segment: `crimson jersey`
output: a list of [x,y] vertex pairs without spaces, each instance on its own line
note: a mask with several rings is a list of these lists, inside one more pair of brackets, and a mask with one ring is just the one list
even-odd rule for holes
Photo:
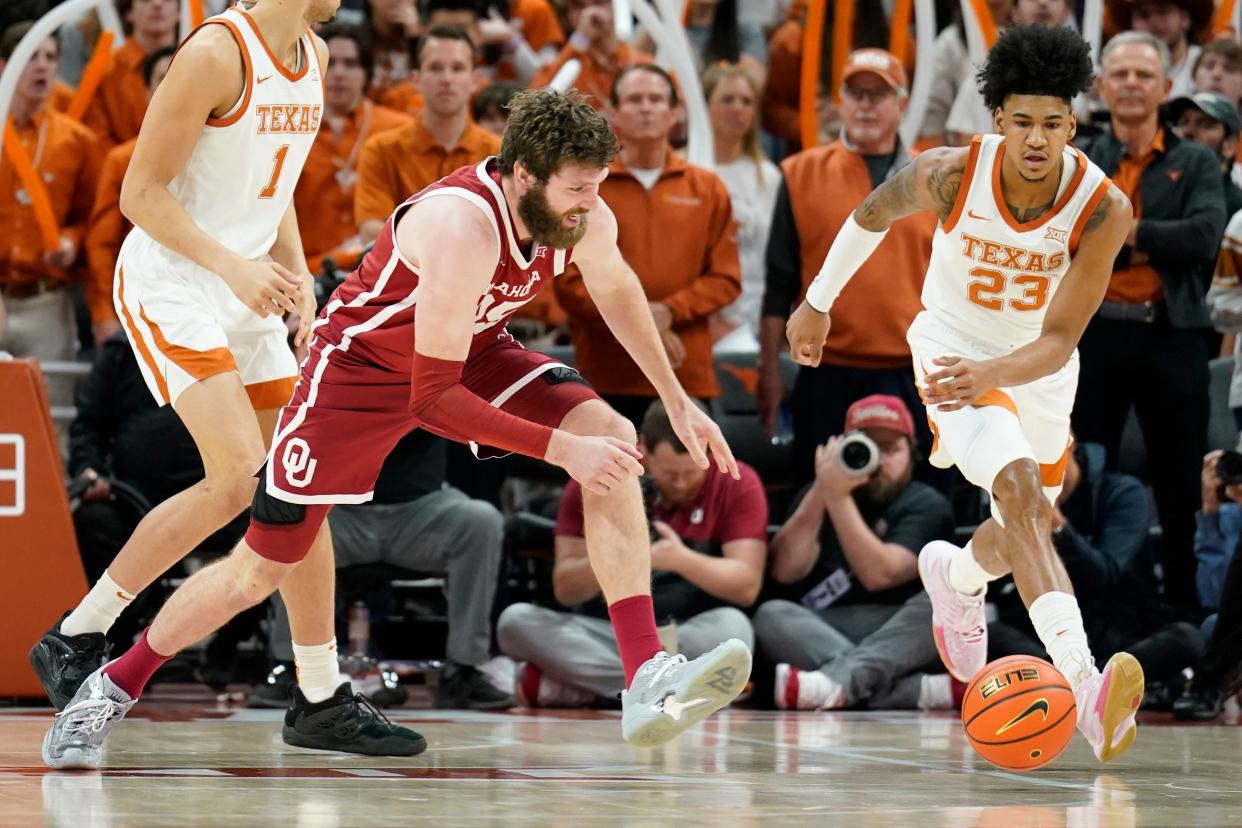
[[315,347],[335,346],[334,362],[372,365],[409,377],[415,344],[414,317],[420,278],[419,269],[402,256],[395,243],[395,224],[414,204],[439,198],[459,198],[476,205],[490,220],[499,239],[499,257],[487,292],[478,300],[470,356],[499,341],[511,339],[504,328],[509,317],[564,271],[572,252],[534,244],[528,258],[521,249],[501,186],[497,158],[491,157],[475,165],[462,167],[411,197],[395,209],[370,252],[333,295],[314,327]]

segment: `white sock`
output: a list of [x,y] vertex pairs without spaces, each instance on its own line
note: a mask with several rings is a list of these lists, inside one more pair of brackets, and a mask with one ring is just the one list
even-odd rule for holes
[[77,607],[61,622],[60,631],[63,635],[74,636],[86,633],[107,633],[117,618],[133,601],[135,596],[122,588],[105,572]]
[[323,644],[302,646],[296,643],[292,645],[297,672],[297,683],[303,694],[309,702],[314,703],[325,701],[333,695],[342,681],[339,670],[336,641],[335,637]]
[[1052,659],[1054,665],[1063,674],[1074,689],[1097,672],[1084,629],[1081,613],[1075,597],[1068,593],[1053,591],[1039,596],[1029,607],[1029,617],[1039,637]]
[[969,541],[965,547],[955,552],[950,560],[947,570],[948,581],[955,590],[964,595],[975,595],[986,588],[987,584],[998,577],[987,572],[974,557],[972,546]]

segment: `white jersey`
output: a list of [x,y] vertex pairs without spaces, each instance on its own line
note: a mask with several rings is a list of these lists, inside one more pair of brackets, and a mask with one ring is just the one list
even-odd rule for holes
[[943,326],[1004,353],[1036,340],[1040,335],[1047,308],[1066,273],[1087,219],[1107,193],[1111,182],[1099,168],[1073,147],[1065,147],[1063,174],[1055,205],[1043,216],[1023,224],[1014,219],[1002,198],[1000,181],[1003,136],[976,136],[971,146],[965,173],[951,213],[935,235],[921,299],[928,315]]
[[170,182],[169,191],[202,231],[245,259],[258,259],[267,255],[275,240],[279,224],[291,202],[297,182],[320,125],[324,88],[313,39],[309,33],[301,37],[296,71],[291,72],[276,59],[251,16],[236,5],[202,24],[227,26],[240,48],[245,70],[245,85],[241,97],[224,117],[208,119],[183,170]]

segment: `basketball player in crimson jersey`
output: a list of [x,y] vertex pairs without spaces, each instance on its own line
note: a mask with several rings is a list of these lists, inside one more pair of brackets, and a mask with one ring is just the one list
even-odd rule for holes
[[948,670],[967,683],[987,661],[984,599],[987,583],[1011,572],[1041,641],[1076,693],[1078,727],[1104,762],[1127,750],[1135,736],[1134,714],[1143,696],[1144,678],[1138,662],[1126,652],[1114,655],[1100,672],[1092,656],[1070,582],[1051,542],[1052,505],[1061,486],[1070,445],[1069,418],[1077,385],[1077,342],[1105,295],[1114,259],[1134,224],[1129,200],[1071,142],[1076,126],[1069,102],[1093,80],[1090,48],[1073,29],[1036,26],[1007,28],[993,48],[978,80],[999,134],[976,137],[970,147],[928,151],[864,200],[833,243],[820,273],[786,328],[792,355],[800,364],[817,364],[828,328],[831,303],[896,220],[925,209],[940,215],[922,298],[924,307],[907,334],[935,440],[930,462],[941,467],[956,465],[969,480],[991,493],[992,514],[963,549],[938,540],[922,549],[919,570],[933,605],[933,635]]
[[[623,738],[639,747],[663,743],[734,699],[748,680],[752,654],[735,638],[693,661],[661,651],[650,596],[650,547],[638,479],[642,472],[633,426],[604,403],[577,373],[545,355],[525,350],[504,330],[507,318],[574,261],[613,332],[657,388],[678,436],[703,468],[713,457],[719,469],[739,478],[738,468],[717,426],[689,399],[672,372],[639,281],[617,250],[617,221],[597,192],[618,145],[606,121],[579,96],[542,89],[515,97],[499,156],[458,170],[399,205],[362,264],[337,290],[312,328],[311,348],[292,398],[283,410],[252,508],[249,533],[228,558],[195,574],[173,595],[137,645],[88,679],[74,704],[80,707],[73,729],[58,721],[46,738],[54,746],[83,744],[85,729],[97,755],[108,732],[132,705],[152,672],[168,658],[279,588],[308,553],[333,504],[369,501],[382,462],[398,439],[417,427],[472,445],[478,453],[519,452],[560,466],[582,485],[588,554],[608,604],[626,678],[622,724]],[[286,718],[285,741],[320,748],[319,706],[298,700]]]
[[[234,6],[198,27],[181,46],[147,112],[121,195],[121,208],[136,226],[121,247],[114,286],[114,301],[151,392],[161,404],[171,404],[193,436],[203,458],[205,479],[148,513],[105,574],[76,609],[51,629],[31,651],[31,662],[60,714],[44,746],[44,760],[55,767],[91,767],[100,760],[96,720],[102,708],[93,700],[130,698],[98,669],[106,657],[105,633],[134,596],[236,514],[254,497],[255,481],[279,412],[295,386],[299,367],[288,346],[283,312],[300,312],[299,341],[308,335],[315,307],[291,197],[321,120],[327,49],[309,28],[334,16],[340,0],[260,0]],[[326,526],[307,559],[281,586],[290,615],[301,702],[317,707],[321,747],[350,752],[410,755],[426,748],[418,734],[383,721],[340,678],[334,636],[334,567]],[[167,645],[157,637],[150,642],[160,652]]]

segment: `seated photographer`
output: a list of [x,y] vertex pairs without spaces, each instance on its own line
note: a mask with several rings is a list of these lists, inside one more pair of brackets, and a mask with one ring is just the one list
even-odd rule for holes
[[804,489],[771,547],[771,575],[791,600],[769,600],[760,606],[753,619],[759,648],[776,665],[775,706],[784,709],[831,709],[863,704],[878,707],[949,707],[953,700],[948,675],[922,676],[915,671],[940,663],[931,634],[931,606],[917,576],[917,554],[927,542],[953,538],[953,517],[948,499],[930,487],[912,480],[915,459],[913,418],[899,397],[875,394],[857,401],[846,411],[845,432],[816,449],[814,482]]
[[[492,609],[503,548],[503,517],[495,507],[445,485],[447,441],[420,428],[403,438],[387,457],[376,482],[373,499],[367,503],[335,505],[328,518],[337,569],[358,565],[387,564],[414,572],[445,574],[448,614],[447,663],[433,702],[437,708],[489,710],[513,707],[515,699],[494,687],[477,667],[490,659]],[[285,708],[293,682],[293,648],[287,612],[277,592],[270,598],[275,611],[271,629],[270,651],[277,664],[266,682],[248,697],[249,705]]]
[[[1143,667],[1150,689],[1177,676],[1203,652],[1203,640],[1196,626],[1176,620],[1176,615],[1158,593],[1149,539],[1152,502],[1144,486],[1131,475],[1105,471],[1106,453],[1102,445],[1080,442],[1068,456],[1063,486],[1053,510],[1052,542],[1066,569],[1079,602],[1086,631],[1096,653],[1105,654],[1124,649],[1133,654]],[[1008,583],[994,596],[1001,623],[994,626],[1015,631],[1008,643],[1001,636],[989,650],[989,657],[1023,654],[1047,657],[1031,626],[1025,606]],[[1149,702],[1160,694],[1151,692]]]
[[1173,707],[1174,718],[1186,720],[1212,720],[1220,714],[1224,699],[1242,684],[1242,558],[1236,554],[1242,530],[1242,456],[1236,452],[1211,451],[1205,458],[1202,473],[1202,507],[1196,518],[1195,553],[1198,560],[1197,589],[1201,605],[1212,613],[1203,624],[1203,633],[1208,642],[1207,652],[1193,668],[1193,678]]
[[[656,401],[648,409],[641,423],[640,442],[645,472],[642,483],[651,528],[652,596],[665,647],[693,659],[733,637],[753,646],[754,633],[742,609],[753,604],[761,588],[766,551],[767,503],[762,485],[753,468],[739,462],[740,481],[718,471],[715,464],[704,470],[694,462],[674,432],[662,402]],[[563,707],[592,705],[615,697],[625,686],[620,658],[604,602],[587,557],[580,486],[572,480],[565,489],[556,525],[553,590],[558,602],[574,611],[564,612],[525,603],[511,605],[500,615],[497,633],[502,652],[523,664],[517,673],[518,699],[527,706]],[[635,553],[642,554],[643,539],[635,538]]]

